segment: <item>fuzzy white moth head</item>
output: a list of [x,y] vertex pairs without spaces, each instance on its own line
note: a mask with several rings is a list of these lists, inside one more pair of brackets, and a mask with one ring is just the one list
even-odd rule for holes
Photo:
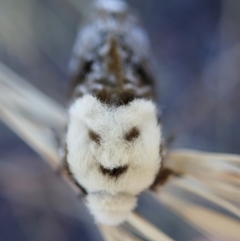
[[118,107],[106,105],[94,97],[89,95],[85,95],[74,102],[70,108],[70,115],[66,142],[67,142],[68,153],[67,160],[70,170],[77,181],[85,188],[88,193],[87,199],[89,208],[97,221],[109,224],[117,224],[123,222],[127,216],[136,206],[136,195],[137,195],[152,184],[159,169],[161,162],[161,158],[159,152],[161,137],[161,131],[157,121],[156,108],[152,101],[140,99],[134,100],[127,105],[123,105]]

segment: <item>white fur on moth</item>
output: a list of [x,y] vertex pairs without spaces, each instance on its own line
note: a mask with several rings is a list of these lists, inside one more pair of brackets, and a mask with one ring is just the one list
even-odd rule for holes
[[[87,204],[96,221],[110,225],[117,225],[123,222],[136,206],[137,202],[137,195],[147,188],[152,184],[161,165],[161,159],[159,150],[161,141],[161,130],[157,120],[157,113],[155,105],[152,101],[143,99],[135,99],[127,105],[123,105],[118,107],[106,105],[91,95],[86,95],[77,99],[71,106],[69,112],[69,121],[66,141],[68,148],[67,160],[71,173],[78,183],[86,189],[87,193]],[[122,167],[126,168],[119,176],[115,177],[106,174],[101,170],[116,170]],[[139,135],[131,141],[126,140],[126,135],[134,128],[139,131]],[[97,142],[93,140],[89,134],[92,132],[97,133],[99,138]]]

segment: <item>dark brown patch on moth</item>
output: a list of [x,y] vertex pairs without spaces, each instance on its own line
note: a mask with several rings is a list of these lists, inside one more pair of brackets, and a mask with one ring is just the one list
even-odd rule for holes
[[154,191],[156,191],[158,187],[164,185],[168,179],[171,175],[176,174],[173,171],[167,168],[165,168],[162,166],[159,171],[159,172],[156,177],[153,184],[151,185],[150,189]]
[[97,92],[96,95],[97,99],[103,103],[109,105],[113,105],[117,107],[124,105],[128,105],[131,102],[136,98],[137,98],[133,92],[134,91],[124,91],[119,93],[119,91],[118,90],[108,89],[110,90],[104,89],[102,90]]
[[95,132],[91,130],[89,130],[88,134],[90,139],[96,143],[100,145],[100,141],[101,139],[100,135],[99,135]]
[[63,171],[65,171],[67,176],[68,176],[71,181],[82,191],[84,195],[87,195],[87,192],[85,188],[80,185],[74,177],[70,169],[67,161],[68,149],[66,143],[65,145],[64,154],[65,152],[63,163]]
[[110,97],[109,92],[105,89],[101,89],[103,90],[98,91],[96,94],[97,99],[103,103],[104,103],[108,104]]
[[160,149],[159,150],[160,156],[162,159],[162,164],[159,170],[153,183],[150,187],[151,190],[156,191],[158,187],[164,185],[167,181],[169,177],[175,175],[173,176],[177,176],[180,175],[174,172],[174,171],[170,169],[165,167],[165,163],[167,154],[168,147],[169,149],[170,142],[168,143],[167,141],[163,141],[160,145]]
[[124,166],[111,169],[108,169],[104,168],[101,164],[100,167],[100,171],[101,171],[103,175],[109,176],[111,178],[115,178],[117,179],[118,177],[126,172],[128,168],[128,166]]
[[87,75],[91,72],[94,61],[92,60],[84,60],[80,69],[80,65],[79,67],[79,72],[73,74],[71,80],[72,80],[68,90],[68,97],[71,98],[73,94],[76,87],[84,81]]
[[153,85],[154,81],[152,77],[149,72],[149,71],[146,70],[146,65],[145,63],[145,67],[143,63],[141,63],[139,64],[134,66],[135,70],[135,72],[140,78],[142,83],[144,84]]
[[119,102],[120,103],[123,105],[126,105],[133,101],[136,97],[135,96],[133,91],[127,91],[120,93]]
[[124,135],[124,139],[130,142],[134,140],[139,137],[140,133],[138,129],[135,127],[134,127]]

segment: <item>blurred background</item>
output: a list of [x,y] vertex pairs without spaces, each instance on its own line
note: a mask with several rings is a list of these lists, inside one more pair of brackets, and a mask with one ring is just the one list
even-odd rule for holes
[[[163,123],[165,138],[175,132],[175,139],[172,146],[179,148],[191,148],[208,151],[225,152],[240,154],[240,27],[240,2],[236,0],[148,0],[128,0],[129,4],[134,8],[141,18],[142,23],[149,35],[156,64],[156,83]],[[97,240],[101,239],[86,208],[61,179],[22,141],[11,131],[4,124],[0,123],[0,240],[6,241],[49,240],[56,241]],[[79,25],[87,13],[90,1],[80,0],[0,0],[0,61],[45,93],[63,105],[66,105],[66,93],[68,82],[68,64]],[[194,240],[200,238],[200,234],[163,207],[158,207],[160,215],[156,215],[154,208],[154,200],[146,200],[143,195],[138,210],[165,232],[176,240]]]

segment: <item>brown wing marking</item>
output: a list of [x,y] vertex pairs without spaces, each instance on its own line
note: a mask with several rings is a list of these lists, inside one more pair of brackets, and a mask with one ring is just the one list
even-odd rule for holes
[[70,169],[67,161],[67,157],[68,151],[67,144],[65,144],[64,152],[64,156],[63,161],[62,171],[65,172],[68,177],[69,177],[70,181],[80,189],[84,195],[84,196],[87,195],[87,192],[85,188],[79,184],[73,175]]
[[150,190],[155,191],[161,186],[165,184],[169,178],[170,176],[175,175],[175,176],[180,174],[178,174],[169,168],[165,165],[169,148],[169,147],[175,138],[175,132],[174,135],[172,133],[167,140],[162,142],[160,146],[160,155],[162,159],[162,164],[159,170],[153,183],[150,187]]

